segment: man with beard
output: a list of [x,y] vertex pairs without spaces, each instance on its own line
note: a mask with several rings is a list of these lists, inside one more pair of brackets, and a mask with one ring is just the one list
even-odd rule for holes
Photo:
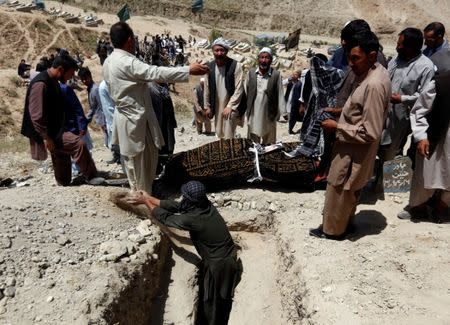
[[416,145],[415,166],[411,184],[409,203],[405,210],[398,214],[399,219],[426,219],[429,215],[427,207],[431,207],[431,220],[438,223],[449,222],[448,208],[450,204],[450,124],[450,94],[448,90],[450,86],[450,49],[446,48],[432,55],[431,59],[438,69],[434,78],[422,92],[411,111],[410,116],[413,139]]
[[72,78],[78,68],[75,60],[68,55],[62,55],[56,57],[51,67],[40,73],[31,81],[27,91],[21,133],[30,139],[31,155],[34,160],[45,160],[47,156],[47,150],[50,151],[56,181],[59,185],[68,186],[71,181],[71,158],[74,160],[87,180],[94,184],[97,170],[86,145],[79,136],[65,130],[65,102],[58,81],[66,81]]
[[334,147],[334,155],[329,172],[323,214],[323,224],[316,229],[310,229],[310,235],[316,237],[337,240],[344,239],[355,212],[361,190],[371,176],[380,137],[391,93],[391,84],[386,69],[377,62],[377,53],[379,49],[378,39],[373,32],[365,31],[356,34],[353,38],[352,43],[348,45],[349,50],[349,65],[356,76],[358,84],[344,105],[339,120],[328,119],[322,122],[322,127],[327,131],[336,132],[336,141]]
[[[227,324],[232,305],[232,298],[242,270],[241,266],[237,261],[235,245],[223,218],[207,198],[204,185],[197,181],[191,181],[181,186],[182,199],[181,203],[171,200],[160,200],[144,192],[136,193],[135,197],[131,197],[126,201],[133,204],[145,204],[151,211],[150,217],[157,225],[161,224],[166,226],[189,231],[190,237],[198,253],[202,259],[200,267],[199,293],[200,297],[196,324],[205,324],[214,325]],[[160,228],[164,231],[164,227]]]
[[246,114],[248,126],[248,133],[247,137],[254,142],[262,144],[272,144],[276,142],[276,135],[277,121],[280,116],[287,117],[282,84],[280,73],[271,67],[272,59],[272,52],[270,48],[265,47],[260,50],[258,57],[258,68],[249,70],[246,84],[247,106]]
[[229,139],[234,138],[239,116],[242,114],[239,107],[243,93],[243,71],[242,64],[226,56],[230,48],[223,38],[218,38],[213,42],[212,49],[214,57],[214,61],[209,62],[210,74],[205,79],[204,95],[205,115],[211,119],[215,115],[215,131],[218,138],[223,139]]

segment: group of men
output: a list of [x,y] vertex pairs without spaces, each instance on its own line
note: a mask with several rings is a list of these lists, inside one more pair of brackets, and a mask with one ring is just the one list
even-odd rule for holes
[[[357,20],[349,23],[344,29],[341,50],[347,58],[348,68],[338,97],[345,100],[343,107],[333,108],[338,114],[338,119],[327,119],[321,122],[324,131],[334,133],[336,138],[334,143],[332,163],[329,170],[322,224],[318,228],[310,230],[310,235],[317,237],[338,240],[343,239],[354,230],[353,221],[360,193],[372,177],[376,155],[380,160],[380,167],[375,171],[377,175],[375,182],[382,185],[382,163],[402,154],[408,135],[412,132],[411,154],[414,166],[409,204],[397,217],[404,219],[414,218],[429,219],[436,222],[448,222],[448,209],[450,202],[450,175],[448,171],[450,152],[449,110],[450,104],[448,92],[444,90],[449,87],[450,49],[443,37],[445,32],[444,26],[437,22],[429,24],[424,30],[424,34],[418,28],[407,28],[400,32],[397,43],[398,55],[388,62],[387,69],[383,68],[384,59],[380,58],[381,46],[365,21]],[[334,57],[331,63],[345,69],[341,60]],[[422,52],[425,35],[425,48]]]
[[191,40],[187,42],[181,35],[171,37],[169,34],[164,34],[160,35],[158,34],[150,37],[145,36],[141,42],[136,35],[135,45],[136,43],[136,51],[134,55],[146,63],[154,65],[156,60],[162,60],[166,66],[173,65],[175,66],[184,64],[184,58],[185,60],[184,51],[186,46],[191,44]]
[[223,38],[218,38],[212,43],[213,60],[208,63],[210,73],[201,80],[199,85],[194,89],[195,100],[194,111],[197,130],[200,134],[204,125],[206,134],[211,132],[211,124],[210,119],[214,118],[215,132],[218,139],[231,139],[235,137],[237,125],[243,126],[244,120],[247,120],[248,131],[247,137],[256,143],[269,144],[276,142],[276,123],[281,116],[287,118],[285,99],[280,72],[271,67],[273,59],[272,50],[267,47],[262,48],[258,54],[257,68],[251,68],[245,78],[242,64],[227,56],[230,46]]
[[[151,192],[158,159],[158,151],[165,143],[153,109],[147,83],[152,81],[163,82],[188,81],[188,74],[203,75],[200,85],[195,88],[195,119],[198,132],[212,133],[210,120],[214,118],[215,133],[219,139],[235,138],[237,126],[247,121],[248,130],[247,137],[256,143],[269,144],[276,142],[276,123],[280,116],[287,116],[286,100],[292,103],[289,131],[293,133],[293,125],[300,114],[305,114],[305,106],[313,102],[309,111],[324,110],[319,114],[312,112],[312,118],[318,119],[326,140],[330,138],[335,151],[347,141],[353,149],[371,145],[370,155],[365,150],[360,160],[350,154],[347,162],[335,162],[336,154],[331,154],[332,144],[323,153],[323,162],[328,149],[329,160],[326,171],[329,186],[343,186],[345,194],[352,197],[344,202],[357,202],[361,190],[371,176],[370,171],[377,154],[382,163],[402,153],[407,137],[412,129],[415,141],[422,140],[424,131],[420,135],[414,134],[424,122],[410,115],[418,110],[417,106],[422,103],[430,85],[435,85],[435,69],[445,62],[445,56],[437,54],[448,52],[449,45],[444,38],[445,29],[441,23],[431,23],[424,29],[426,46],[422,54],[423,34],[418,28],[407,28],[400,33],[397,44],[398,55],[390,61],[387,67],[388,85],[380,84],[390,89],[378,102],[381,108],[369,109],[360,103],[361,120],[357,120],[353,111],[347,117],[345,109],[358,94],[357,90],[363,85],[363,79],[354,71],[358,66],[352,63],[351,46],[373,38],[371,45],[379,47],[375,50],[375,61],[368,70],[360,74],[366,78],[380,66],[381,72],[387,64],[378,41],[364,20],[353,20],[343,28],[341,35],[342,44],[327,65],[323,65],[326,58],[318,56],[311,60],[311,69],[305,74],[295,73],[291,87],[292,91],[284,94],[280,73],[271,67],[273,57],[271,49],[266,47],[259,50],[257,68],[250,68],[245,79],[243,65],[228,56],[229,44],[220,37],[212,43],[213,60],[205,64],[194,63],[185,67],[168,68],[149,65],[136,58],[136,37],[127,24],[117,23],[111,29],[111,41],[115,49],[104,62],[103,71],[104,80],[99,88],[93,81],[89,69],[81,69],[79,76],[88,88],[91,111],[86,118],[90,121],[95,112],[97,122],[105,132],[105,144],[114,144],[120,151],[131,189]],[[332,103],[328,98],[321,98],[320,93],[327,93],[336,88],[320,81],[326,76],[331,79],[330,66],[340,72],[345,70],[334,107],[319,107]],[[109,112],[102,117],[101,97],[106,97],[105,106],[110,106]],[[342,229],[323,231],[329,235],[342,235]],[[376,170],[378,184],[382,183],[382,171]],[[305,122],[301,132],[315,132],[314,127],[307,130]],[[385,113],[376,117],[369,115],[372,111]],[[358,128],[362,128],[363,138],[359,138]],[[303,140],[303,145],[308,145],[308,135]],[[40,134],[38,140],[45,139],[46,134]],[[352,218],[354,206],[347,217]],[[26,110],[24,125],[28,123]],[[385,95],[390,98],[385,106]],[[446,191],[441,191],[441,196],[445,198]],[[377,87],[374,96],[381,92]],[[309,81],[311,89],[305,90]],[[435,200],[440,207],[442,200]],[[365,101],[369,98],[366,90]],[[114,156],[119,158],[117,149]],[[351,187],[353,194],[347,192]],[[413,199],[412,206],[417,205]]]
[[[245,79],[242,64],[228,57],[229,45],[221,37],[212,44],[214,59],[206,64],[195,62],[188,66],[168,67],[150,65],[136,58],[136,37],[128,24],[120,21],[111,27],[110,38],[115,50],[103,61],[103,83],[96,87],[89,69],[80,70],[79,76],[88,89],[91,112],[88,119],[97,114],[103,88],[107,94],[111,108],[104,118],[112,126],[103,128],[108,142],[119,146],[121,159],[131,188],[137,195],[130,203],[146,204],[159,222],[190,231],[197,249],[204,260],[204,286],[213,285],[215,294],[206,298],[215,300],[203,310],[208,323],[226,323],[231,305],[231,299],[238,269],[232,241],[223,220],[207,199],[203,185],[191,182],[182,189],[183,200],[180,204],[158,200],[151,195],[160,149],[166,144],[153,106],[148,82],[167,83],[188,81],[190,75],[204,76],[195,91],[196,101],[195,107],[197,130],[211,132],[210,119],[214,118],[215,132],[219,139],[235,138],[236,127],[246,119],[248,127],[247,137],[256,143],[269,144],[276,142],[276,123],[281,116],[286,116],[286,100],[305,102],[309,116],[333,142],[328,174],[322,225],[309,231],[311,236],[341,241],[354,228],[352,223],[360,194],[373,174],[376,155],[385,162],[400,153],[412,129],[415,166],[408,208],[399,214],[400,218],[424,217],[431,211],[432,219],[440,223],[447,215],[450,202],[450,175],[448,171],[450,156],[450,96],[447,90],[450,82],[450,49],[443,37],[445,30],[441,23],[432,23],[424,29],[426,49],[422,51],[424,38],[421,29],[407,28],[400,33],[397,44],[398,55],[386,64],[378,38],[364,20],[353,20],[345,26],[342,33],[342,46],[326,66],[323,58],[313,57],[309,74],[310,89],[306,98],[304,90],[294,85],[292,95],[285,98],[280,73],[271,67],[273,57],[270,47],[259,50],[257,68],[251,68]],[[33,159],[45,159],[49,150],[51,155],[57,183],[61,185],[70,185],[71,177],[68,167],[72,158],[89,181],[95,179],[97,170],[82,135],[69,132],[65,126],[64,97],[59,84],[71,79],[79,66],[68,54],[56,56],[51,66],[31,80],[26,97],[22,133],[30,139]],[[213,282],[216,276],[227,276],[227,286]],[[210,251],[215,244],[223,248],[216,256]],[[315,123],[307,131],[316,132]],[[336,80],[342,79],[338,87]]]

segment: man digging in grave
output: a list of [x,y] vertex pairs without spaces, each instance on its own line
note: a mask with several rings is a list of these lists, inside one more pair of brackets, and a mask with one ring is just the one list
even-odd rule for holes
[[170,200],[160,200],[142,191],[136,192],[133,197],[129,197],[126,201],[132,204],[145,204],[151,211],[151,218],[156,224],[160,223],[167,226],[189,231],[191,239],[202,260],[200,267],[200,277],[199,304],[196,324],[227,324],[232,305],[234,290],[239,280],[241,268],[237,260],[235,245],[222,216],[207,198],[204,185],[197,181],[191,181],[181,186],[182,198],[181,202]]

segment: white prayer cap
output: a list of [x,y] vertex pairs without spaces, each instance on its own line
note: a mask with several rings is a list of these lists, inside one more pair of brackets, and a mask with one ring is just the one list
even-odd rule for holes
[[268,53],[271,57],[272,55],[272,50],[268,47],[263,47],[259,52],[259,54],[264,53]]
[[230,47],[226,42],[224,38],[220,37],[215,40],[214,41],[212,45],[213,48],[214,46],[218,45],[226,49],[227,50],[231,49],[230,48]]

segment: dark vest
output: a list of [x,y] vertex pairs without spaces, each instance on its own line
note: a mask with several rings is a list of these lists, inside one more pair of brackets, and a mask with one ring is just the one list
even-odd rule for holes
[[445,136],[448,130],[450,122],[450,50],[442,50],[433,55],[431,59],[438,69],[435,76],[436,88],[436,97],[431,112],[426,116],[429,123],[429,127],[427,131],[428,139],[433,149]]
[[[201,85],[197,85],[195,88],[195,91],[198,101],[199,104],[202,109],[204,108],[204,91]],[[195,110],[195,107],[194,108]]]
[[[228,96],[230,97],[234,94],[235,90],[235,71],[237,63],[238,62],[230,58],[229,57],[225,65],[225,85],[227,92]],[[216,83],[215,72],[216,62],[212,61],[207,64],[210,70],[208,77],[209,86],[210,102],[209,101],[212,116],[214,116],[216,107],[216,103],[215,102],[216,98],[215,93],[216,95]]]
[[287,102],[289,98],[290,94],[291,90],[292,91],[294,84],[294,82],[290,81],[289,81],[286,87],[286,89],[284,97],[285,101]]
[[[278,81],[281,74],[277,71],[272,68],[272,74],[269,78],[267,86],[266,92],[268,99],[268,116],[270,120],[274,121],[277,117],[279,109],[278,104]],[[257,82],[256,69],[251,69],[249,73],[248,87],[247,92],[247,113],[248,115],[252,113],[254,101],[256,97],[256,86]]]
[[47,71],[43,71],[33,78],[27,90],[25,104],[21,133],[25,136],[34,140],[39,143],[43,143],[43,139],[36,131],[31,120],[29,109],[29,98],[32,86],[37,82],[44,82],[46,86],[43,96],[43,111],[42,113],[44,122],[47,128],[47,133],[50,138],[56,142],[59,142],[61,136],[63,131],[65,114],[64,113],[64,100],[58,82],[50,77]]

